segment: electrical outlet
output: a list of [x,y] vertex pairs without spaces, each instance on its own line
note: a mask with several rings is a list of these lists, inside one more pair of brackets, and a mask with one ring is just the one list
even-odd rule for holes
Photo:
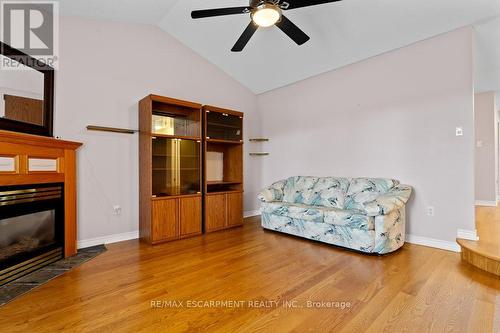
[[113,214],[116,215],[120,215],[122,211],[122,209],[120,205],[114,205],[113,208]]
[[456,136],[462,136],[464,135],[463,130],[463,128],[461,127],[456,127]]
[[427,209],[427,215],[432,217],[433,215],[434,217],[434,207],[432,206],[428,206]]

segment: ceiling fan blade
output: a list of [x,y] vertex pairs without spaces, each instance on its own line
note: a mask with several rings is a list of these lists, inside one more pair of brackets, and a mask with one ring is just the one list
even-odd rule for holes
[[294,9],[298,8],[311,6],[329,3],[337,2],[343,0],[287,0],[283,1],[280,1],[280,7],[285,10]]
[[282,16],[280,21],[275,24],[279,28],[294,41],[299,45],[301,45],[308,41],[310,37],[304,33],[304,32],[288,19],[283,15]]
[[253,23],[253,21],[249,23],[249,24],[235,44],[231,50],[233,52],[241,52],[258,28],[258,26]]
[[215,9],[197,10],[191,12],[191,16],[194,20],[195,19],[218,16],[238,14],[245,14],[250,12],[251,7],[245,6],[247,7],[239,7],[219,8]]

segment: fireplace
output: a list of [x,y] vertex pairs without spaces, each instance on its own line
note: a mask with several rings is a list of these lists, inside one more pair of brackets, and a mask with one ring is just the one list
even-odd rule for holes
[[61,182],[51,184],[43,184],[0,187],[0,286],[60,259],[63,257],[64,243],[64,186]]

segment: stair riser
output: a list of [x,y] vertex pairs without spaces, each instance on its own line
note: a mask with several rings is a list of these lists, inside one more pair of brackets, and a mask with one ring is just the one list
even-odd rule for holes
[[462,250],[461,255],[463,261],[467,262],[476,267],[493,274],[500,276],[500,261],[494,260],[483,256],[477,253],[473,252],[462,246]]

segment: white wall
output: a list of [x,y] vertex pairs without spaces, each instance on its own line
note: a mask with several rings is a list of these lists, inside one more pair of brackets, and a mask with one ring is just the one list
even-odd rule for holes
[[[464,28],[309,79],[258,96],[258,105],[262,120],[262,134],[272,140],[265,146],[271,154],[263,160],[263,179],[266,184],[293,175],[392,177],[414,187],[414,193],[408,205],[408,234],[448,241],[455,241],[457,228],[474,230],[474,170],[472,29]],[[425,213],[428,206],[435,206],[435,216],[429,217]],[[456,126],[463,127],[464,136],[455,136]]]
[[475,199],[478,204],[490,204],[495,205],[497,193],[497,175],[498,171],[497,164],[498,145],[497,122],[497,114],[495,98],[495,92],[487,92],[474,95],[474,120],[476,145],[475,152]]
[[[65,17],[60,22],[60,64],[56,77],[55,135],[66,139],[80,141],[84,143],[78,154],[79,161],[78,236],[80,240],[138,230],[138,136],[85,131],[86,125],[93,124],[117,127],[138,128],[137,102],[145,96],[152,93],[245,111],[245,137],[259,136],[259,130],[255,95],[217,68],[159,29],[152,26],[89,20]],[[245,210],[253,210],[257,208],[255,197],[261,185],[259,160],[250,159],[245,151]],[[122,215],[114,216],[112,208],[115,203],[122,206]]]

